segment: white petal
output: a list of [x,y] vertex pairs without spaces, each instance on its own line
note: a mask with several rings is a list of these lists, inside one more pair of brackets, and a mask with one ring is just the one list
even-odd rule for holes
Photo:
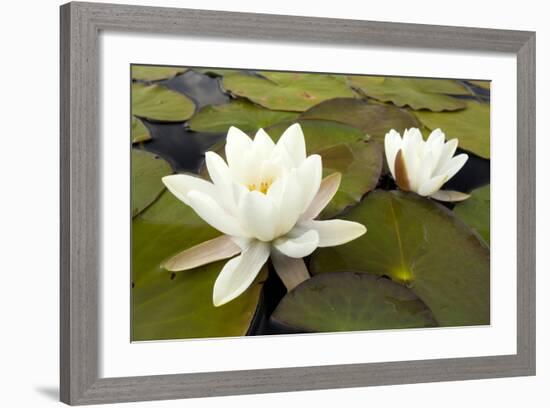
[[213,198],[205,194],[195,190],[193,190],[188,194],[189,204],[200,217],[209,224],[216,229],[227,235],[243,237],[248,236],[233,215],[224,210]]
[[218,192],[220,197],[219,201],[222,206],[231,212],[235,214],[236,202],[233,193],[232,180],[232,176],[226,163],[218,154],[208,151],[205,155],[205,160],[208,172]]
[[447,180],[451,179],[464,165],[468,159],[469,157],[468,155],[463,153],[456,156],[451,159],[447,167],[444,171],[445,172],[447,176]]
[[365,226],[359,223],[350,221],[334,219],[321,221],[314,220],[300,225],[306,228],[310,228],[318,232],[319,238],[319,247],[327,247],[341,245],[353,240],[365,234],[367,230]]
[[298,168],[298,180],[302,188],[303,205],[302,212],[304,212],[310,205],[313,199],[319,190],[322,177],[322,163],[321,156],[315,154],[309,156]]
[[277,221],[276,213],[276,209],[271,199],[264,194],[257,191],[250,191],[242,195],[239,204],[239,218],[249,232],[256,238],[261,241],[271,241],[275,235],[275,229]]
[[285,255],[294,258],[301,258],[309,255],[317,248],[319,241],[319,234],[314,230],[307,230],[307,231],[296,237],[287,236],[277,239],[274,243],[275,248]]
[[442,174],[444,170],[447,166],[449,161],[450,161],[454,154],[458,145],[458,139],[455,138],[445,143],[440,154],[438,162],[434,171],[434,174],[438,175]]
[[317,217],[320,213],[330,202],[338,190],[341,180],[341,173],[333,173],[322,180],[320,187],[310,205],[300,218],[301,221],[307,221]]
[[291,258],[281,253],[274,248],[271,252],[271,258],[274,267],[279,277],[280,277],[288,291],[290,291],[304,281],[310,278],[309,272],[302,258]]
[[221,236],[204,242],[181,252],[164,262],[162,266],[169,271],[182,271],[191,269],[220,260],[235,256],[241,252],[241,248],[226,234]]
[[417,193],[422,196],[429,196],[433,195],[437,191],[438,191],[447,180],[446,175],[440,175],[427,180],[419,187]]
[[240,167],[241,159],[244,152],[252,147],[252,141],[248,135],[237,128],[232,126],[228,129],[226,144],[225,149],[227,162],[230,168],[236,167]]
[[252,146],[254,153],[258,158],[263,159],[267,159],[271,154],[275,146],[274,142],[270,137],[263,129],[259,129],[256,133]]
[[277,192],[277,196],[269,194],[271,191],[271,187],[268,193],[268,197],[273,197],[273,201],[277,207],[278,211],[278,218],[276,228],[276,236],[280,236],[285,234],[293,228],[301,215],[304,206],[303,201],[302,188],[298,180],[296,169],[292,169],[291,173],[279,179],[280,183],[277,187],[282,186],[281,191]]
[[215,282],[213,293],[213,302],[216,307],[227,303],[234,299],[244,292],[252,283],[269,257],[270,249],[268,244],[257,241],[255,241],[237,257],[232,259],[226,263]]
[[287,128],[282,135],[277,143],[277,148],[284,148],[288,154],[292,159],[294,167],[298,167],[306,158],[306,149],[304,136],[303,131],[300,124],[296,123]]
[[189,205],[189,201],[187,195],[190,191],[195,190],[199,191],[215,198],[215,188],[213,184],[198,177],[182,174],[176,174],[163,177],[162,180],[165,185],[171,193],[184,203]]
[[457,191],[447,190],[439,190],[430,196],[430,197],[439,201],[450,202],[456,202],[463,201],[469,198],[471,196],[468,194]]
[[394,165],[396,156],[402,145],[402,141],[401,137],[399,133],[392,128],[385,136],[384,142],[385,148],[385,153],[388,166],[391,173],[395,179]]

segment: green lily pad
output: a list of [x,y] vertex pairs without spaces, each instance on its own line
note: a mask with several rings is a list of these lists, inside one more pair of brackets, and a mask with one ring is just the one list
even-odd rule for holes
[[183,121],[189,118],[193,115],[195,108],[193,102],[185,96],[160,85],[155,84],[151,85],[147,85],[133,81],[132,86],[132,114],[139,117],[155,120],[172,122]]
[[317,119],[334,121],[350,125],[359,129],[370,136],[382,142],[386,134],[389,130],[394,129],[400,133],[409,128],[414,127],[419,127],[420,123],[409,111],[390,105],[385,105],[373,103],[368,103],[363,100],[351,98],[337,98],[323,102],[311,108],[300,116],[301,119]]
[[172,170],[170,166],[167,162],[155,155],[144,150],[132,149],[131,154],[132,193],[132,216],[137,215],[155,201],[165,188],[161,180],[162,177],[171,174]]
[[223,105],[212,105],[204,107],[191,118],[188,123],[191,130],[198,132],[209,132],[222,133],[227,132],[230,126],[235,126],[243,131],[248,132],[255,131],[260,128],[264,128],[282,121],[291,121],[297,118],[298,114],[294,112],[275,111],[263,108],[246,100],[239,99]]
[[212,301],[213,285],[224,264],[223,261],[190,270],[172,274],[159,266],[166,259],[185,249],[217,236],[221,234],[211,228],[188,207],[179,201],[166,190],[155,203],[133,220],[132,235],[132,322],[131,337],[133,341],[140,341],[237,336],[245,335],[249,327],[257,307],[263,282],[266,278],[266,267],[260,274],[248,290],[234,300],[220,307],[214,307]]
[[468,82],[474,85],[484,89],[490,90],[491,81],[475,80],[469,80]]
[[415,110],[426,109],[437,112],[444,111],[453,111],[463,109],[465,105],[464,101],[454,98],[449,95],[470,95],[469,91],[461,84],[457,81],[442,79],[403,78],[391,77],[361,76],[349,76],[351,85],[357,88],[366,95],[372,98],[385,102],[390,102],[397,106],[401,107],[408,106]]
[[[383,160],[383,152],[381,146],[375,142],[366,142],[367,138],[363,132],[356,128],[336,122],[323,120],[299,120],[305,137],[307,154],[318,154],[322,157],[324,176],[338,171],[343,175],[340,187],[334,198],[321,214],[320,218],[330,218],[349,206],[358,203],[364,194],[376,187],[379,178],[382,170]],[[290,124],[282,123],[265,129],[275,142]]]
[[419,120],[428,128],[432,130],[439,128],[445,133],[447,139],[458,138],[460,147],[486,159],[490,157],[490,105],[485,103],[480,103],[476,101],[465,101],[466,105],[466,109],[455,112],[445,112],[437,113],[426,111],[419,111],[415,113]]
[[454,208],[454,212],[458,218],[462,220],[476,231],[485,241],[489,246],[490,242],[490,185],[486,185],[471,192],[471,197],[464,201],[457,204]]
[[355,95],[347,83],[345,77],[331,75],[285,72],[260,72],[260,76],[245,74],[237,74],[223,77],[223,88],[235,95],[247,98],[260,105],[273,110],[302,112],[323,101],[337,97],[354,97]]
[[320,248],[312,256],[309,269],[312,274],[339,271],[354,271],[390,277],[393,281],[407,286],[428,306],[440,326],[486,325],[490,323],[490,272],[489,249],[466,225],[455,217],[452,212],[431,200],[409,193],[378,190],[370,193],[359,205],[354,207],[342,218],[359,222],[369,229],[365,235],[344,245],[328,248]]
[[150,132],[140,119],[132,116],[131,125],[131,133],[132,143],[138,143],[146,141],[151,139]]
[[375,188],[381,175],[383,163],[383,150],[380,144],[373,142],[366,142],[360,141],[358,142],[338,144],[317,152],[322,157],[323,165],[323,176],[325,177],[331,173],[338,172],[342,174],[342,180],[339,189],[331,201],[320,214],[320,218],[324,219],[333,217],[349,206],[357,204],[362,199],[363,195]]
[[437,325],[429,309],[412,291],[387,279],[363,273],[337,272],[318,275],[302,283],[283,298],[270,318],[277,324],[308,332],[329,332],[430,327]]
[[131,67],[131,75],[133,80],[150,81],[155,81],[167,79],[171,78],[188,70],[185,68],[180,67],[160,66],[133,65]]

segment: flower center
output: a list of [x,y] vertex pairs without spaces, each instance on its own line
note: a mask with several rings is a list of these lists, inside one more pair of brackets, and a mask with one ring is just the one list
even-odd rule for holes
[[252,183],[247,185],[248,190],[251,191],[258,191],[264,194],[266,194],[270,187],[273,182],[273,180],[269,180],[267,181],[262,181],[258,183]]

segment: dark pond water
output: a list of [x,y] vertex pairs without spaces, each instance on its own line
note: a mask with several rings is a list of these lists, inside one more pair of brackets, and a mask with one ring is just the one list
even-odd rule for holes
[[[214,145],[224,140],[226,134],[218,133],[201,133],[190,131],[184,123],[164,123],[148,121],[143,121],[151,133],[152,139],[142,144],[145,149],[160,156],[169,162],[176,172],[187,172],[198,173],[204,159],[204,153]],[[207,75],[191,70],[161,83],[171,89],[184,94],[192,99],[198,108],[209,105],[217,105],[229,102],[232,98],[223,92],[220,83],[220,78],[213,75]],[[272,322],[269,317],[286,292],[285,287],[275,272],[271,264],[269,264],[269,274],[262,291],[260,301],[247,335],[285,334],[297,333],[291,329]],[[478,187],[488,184],[490,180],[490,161],[467,152],[470,157],[465,166],[446,184],[444,188],[465,192],[469,192]],[[476,96],[466,96],[462,98],[475,99],[486,102],[490,99],[489,91],[471,84],[467,84]],[[395,185],[390,177],[383,177],[377,188],[394,189]],[[452,203],[446,206],[452,209]],[[306,264],[310,260],[306,258]]]

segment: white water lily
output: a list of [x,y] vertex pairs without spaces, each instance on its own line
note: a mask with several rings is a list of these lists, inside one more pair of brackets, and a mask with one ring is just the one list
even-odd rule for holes
[[420,195],[434,198],[441,201],[461,201],[466,199],[470,196],[464,193],[448,190],[440,190],[444,183],[451,179],[464,165],[468,159],[468,155],[463,153],[454,156],[458,143],[457,138],[445,142],[445,134],[439,129],[433,130],[425,142],[418,128],[412,128],[404,131],[403,137],[392,128],[385,136],[385,152],[388,165],[392,175],[401,190],[414,192]]
[[367,230],[362,224],[338,219],[320,221],[315,219],[330,201],[338,189],[341,177],[337,172],[322,180],[322,163],[320,155],[307,156],[303,131],[298,123],[287,128],[276,145],[264,130],[260,129],[253,140],[237,128],[231,127],[228,132],[225,151],[227,162],[214,152],[207,152],[205,158],[207,169],[212,182],[189,175],[173,175],[164,177],[163,182],[176,197],[189,206],[205,221],[224,235],[181,252],[163,264],[164,268],[171,271],[183,271],[216,261],[233,257],[223,267],[214,285],[213,302],[215,306],[223,305],[243,293],[252,283],[270,256],[275,269],[289,291],[310,276],[302,258],[309,255],[318,247],[336,246],[350,241],[364,234]]

